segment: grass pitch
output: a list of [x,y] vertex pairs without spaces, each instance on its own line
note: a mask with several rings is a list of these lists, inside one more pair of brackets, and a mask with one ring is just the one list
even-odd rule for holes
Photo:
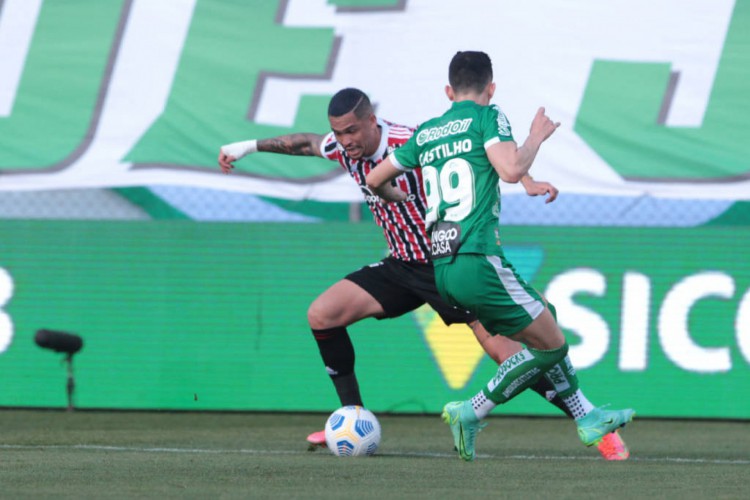
[[625,462],[603,462],[595,449],[582,447],[570,420],[493,416],[477,441],[478,460],[465,464],[453,453],[450,432],[437,416],[408,416],[378,415],[384,435],[376,457],[336,458],[326,450],[308,451],[304,439],[309,432],[321,429],[327,415],[318,414],[87,412],[28,411],[0,409],[0,498],[440,498],[648,498],[748,498],[750,481],[750,423],[652,420],[637,419],[622,432],[631,450],[631,459]]

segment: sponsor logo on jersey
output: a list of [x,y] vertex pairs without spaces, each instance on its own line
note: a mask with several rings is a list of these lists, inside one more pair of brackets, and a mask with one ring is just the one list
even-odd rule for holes
[[491,106],[498,112],[497,120],[498,134],[502,136],[511,136],[510,126],[509,122],[507,118],[497,105]]
[[459,224],[444,222],[439,222],[435,227],[431,235],[431,254],[433,258],[439,258],[448,256],[457,253],[460,243],[461,230]]
[[[379,196],[375,194],[366,186],[360,186],[361,190],[362,190],[365,202],[369,204],[378,203],[382,203],[383,201]],[[415,202],[418,196],[412,193],[408,194],[405,200],[400,203]]]
[[455,135],[466,132],[473,120],[471,117],[466,119],[451,121],[440,127],[433,127],[424,129],[418,132],[417,137],[417,144],[420,146],[429,142],[440,139],[444,137]]

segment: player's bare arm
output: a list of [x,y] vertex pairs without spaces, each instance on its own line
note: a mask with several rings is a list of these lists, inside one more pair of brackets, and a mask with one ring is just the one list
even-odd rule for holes
[[243,141],[225,145],[221,147],[218,162],[224,173],[230,173],[234,166],[234,162],[249,154],[257,152],[267,152],[299,156],[322,156],[320,147],[325,136],[320,134],[308,133],[295,133],[272,138]]
[[384,200],[393,202],[404,201],[407,195],[400,189],[392,185],[390,181],[394,179],[403,173],[394,166],[389,156],[377,165],[377,167],[372,169],[366,177],[366,183],[370,189]]
[[486,150],[488,158],[502,180],[509,183],[517,183],[527,174],[537,154],[542,143],[559,127],[560,123],[552,121],[545,113],[544,107],[540,107],[532,122],[530,133],[523,145],[519,147],[514,141],[508,141],[495,143]]
[[324,135],[309,133],[296,133],[267,139],[258,140],[257,146],[259,152],[269,152],[289,155],[302,156],[322,156],[320,149],[321,144],[325,136]]
[[402,202],[407,200],[407,194],[402,190],[396,186],[389,182],[388,182],[383,185],[376,191],[374,191],[381,199],[384,202]]

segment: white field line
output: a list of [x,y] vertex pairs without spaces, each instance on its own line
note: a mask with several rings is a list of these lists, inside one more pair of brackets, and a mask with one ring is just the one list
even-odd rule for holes
[[[196,448],[140,447],[89,445],[24,445],[0,444],[0,449],[11,450],[71,450],[149,453],[184,454],[230,454],[264,456],[295,455],[305,455],[310,452],[303,450],[272,450],[250,449],[218,449]],[[627,461],[636,462],[700,464],[731,465],[750,465],[750,459],[712,459],[669,457],[632,457]],[[499,455],[477,454],[477,458],[488,459],[538,461],[598,461],[602,459],[597,456],[583,457],[547,455]],[[380,456],[426,458],[441,458],[456,459],[456,453],[406,452],[383,452],[376,455]]]

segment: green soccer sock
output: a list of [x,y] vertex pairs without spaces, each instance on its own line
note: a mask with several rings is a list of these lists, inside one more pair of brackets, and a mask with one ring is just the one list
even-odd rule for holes
[[579,388],[579,382],[574,368],[568,356],[567,356],[544,374],[544,378],[553,386],[558,395],[562,400],[567,409],[569,414],[575,419],[581,418],[590,412],[594,407],[584,395]]
[[568,344],[566,343],[559,348],[552,350],[541,350],[526,348],[510,357],[500,365],[496,374],[482,391],[485,397],[495,404],[503,404],[533,385],[548,371],[563,360],[566,356],[568,351]]
[[569,358],[566,354],[564,358],[554,365],[547,371],[544,374],[545,379],[549,382],[560,397],[564,399],[575,393],[579,388],[579,382],[574,368]]

